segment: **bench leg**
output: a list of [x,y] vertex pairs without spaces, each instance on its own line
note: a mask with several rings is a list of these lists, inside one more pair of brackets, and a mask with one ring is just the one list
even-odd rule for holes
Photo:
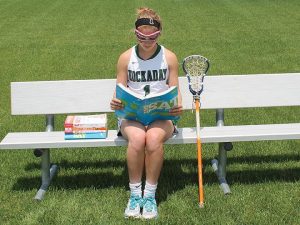
[[[50,149],[42,149],[41,162],[41,163],[42,183],[40,188],[36,194],[34,198],[34,199],[38,200],[42,200],[50,184],[53,177],[54,177],[58,170],[58,166],[53,164],[54,165],[50,165]],[[54,116],[52,115],[47,115],[46,118],[46,131],[49,132],[53,131],[54,129]]]
[[[230,188],[226,180],[226,172],[227,156],[227,152],[224,147],[225,143],[219,143],[219,147],[218,152],[219,153],[218,160],[217,159],[213,159],[211,163],[212,163],[212,167],[218,178],[220,184],[220,188],[221,188],[225,195],[231,193]],[[216,116],[217,126],[224,126],[224,109],[218,109],[216,112]]]
[[43,153],[41,157],[41,166],[42,178],[42,182],[41,186],[35,196],[34,199],[38,200],[42,200],[50,184],[53,177],[54,177],[58,170],[58,166],[56,165],[51,165],[50,167],[50,150],[48,149],[43,149]]
[[221,188],[225,195],[231,193],[230,188],[226,180],[226,172],[227,156],[227,152],[224,148],[224,143],[220,143],[219,146],[219,156],[217,161],[217,159],[213,159],[211,163],[212,163],[212,165],[213,169],[217,176],[220,184],[220,188]]

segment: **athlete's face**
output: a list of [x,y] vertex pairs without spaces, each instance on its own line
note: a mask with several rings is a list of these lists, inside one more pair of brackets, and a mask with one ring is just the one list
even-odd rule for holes
[[143,48],[147,49],[151,49],[155,47],[157,42],[157,40],[160,34],[159,30],[155,27],[154,26],[150,26],[144,25],[145,26],[141,26],[136,30],[135,34],[136,32],[137,39],[139,43]]

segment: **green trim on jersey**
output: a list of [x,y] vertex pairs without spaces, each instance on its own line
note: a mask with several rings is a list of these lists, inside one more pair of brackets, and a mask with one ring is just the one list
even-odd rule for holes
[[145,61],[148,60],[155,58],[159,53],[161,49],[161,46],[157,44],[157,48],[153,55],[148,59],[145,60],[141,58],[138,52],[138,46],[140,45],[136,45],[135,48],[136,54],[140,59]]

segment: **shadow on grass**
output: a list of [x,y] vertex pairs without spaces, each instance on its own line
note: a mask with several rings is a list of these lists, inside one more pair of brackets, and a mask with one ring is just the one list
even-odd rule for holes
[[[62,168],[67,169],[77,169],[83,171],[81,170],[88,169],[96,169],[115,168],[123,168],[126,166],[126,162],[125,161],[117,160],[110,160],[102,161],[98,160],[86,162],[87,161],[71,161],[63,160],[59,162],[59,166]],[[42,166],[38,163],[30,163],[25,167],[25,171],[39,170],[41,167]]]
[[236,163],[239,164],[250,163],[248,164],[261,163],[273,163],[292,162],[292,161],[299,162],[300,160],[300,153],[298,154],[289,154],[271,155],[267,155],[263,156],[259,155],[247,156],[243,156],[229,157],[228,159],[228,163],[232,164]]
[[[60,166],[64,171],[56,176],[52,182],[51,187],[58,189],[74,189],[93,188],[100,189],[118,187],[128,188],[128,173],[125,161],[117,160],[86,162],[75,161],[70,162],[65,160],[60,162]],[[197,159],[179,159],[181,160],[165,159],[164,165],[159,182],[159,186],[157,194],[160,203],[167,199],[168,195],[183,189],[189,185],[197,185]],[[284,182],[294,182],[300,180],[300,168],[274,169],[262,169],[254,168],[252,169],[250,164],[250,169],[244,169],[241,171],[228,171],[227,174],[228,181],[230,185],[239,184],[253,184],[273,181]],[[259,163],[267,162],[280,163],[289,161],[299,161],[299,155],[275,155],[271,156],[232,157],[228,159],[228,163]],[[37,176],[33,177],[20,177],[13,187],[13,190],[28,190],[37,189],[40,185],[40,177]],[[210,185],[217,184],[216,176],[210,167],[210,160],[203,160],[204,164],[204,185]],[[26,171],[39,170],[41,166],[37,163],[29,163],[25,169]],[[65,175],[71,171],[72,175]],[[115,170],[120,172],[114,173]],[[95,170],[93,171],[85,171],[87,170]]]
[[[247,156],[237,156],[233,157],[229,156],[228,161],[229,164],[243,164],[266,163],[272,163],[293,162],[291,161],[300,162],[300,154],[282,154],[280,155],[271,155],[263,156],[259,155]],[[126,166],[126,162],[119,160],[112,160],[100,161],[100,160],[92,162],[91,161],[87,162],[81,161],[75,161],[70,162],[66,160],[63,160],[58,164],[65,169],[78,169],[80,170],[90,168],[95,168],[99,169],[108,168],[122,168]],[[185,163],[186,159],[174,160],[170,160],[166,159],[164,162],[164,166],[165,168],[169,161],[178,161],[180,165],[186,165],[191,164],[192,168],[194,165],[194,161],[197,163],[195,160],[190,160],[189,159],[190,163]],[[28,163],[24,170],[27,171],[39,170],[41,167],[39,163]],[[210,164],[210,160],[204,160],[205,165]]]
[[228,171],[227,174],[227,180],[230,185],[239,184],[252,184],[268,182],[299,182],[300,180],[300,168],[288,168],[286,169],[255,169],[251,170],[245,169],[241,171]]

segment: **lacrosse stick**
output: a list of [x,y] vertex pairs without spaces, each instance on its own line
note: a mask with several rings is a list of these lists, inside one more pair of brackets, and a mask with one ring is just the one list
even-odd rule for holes
[[196,119],[197,147],[198,169],[199,196],[199,207],[202,208],[204,207],[204,193],[203,189],[202,168],[202,152],[200,134],[200,95],[203,89],[203,81],[206,74],[209,68],[209,64],[208,60],[204,57],[199,55],[193,55],[186,57],[183,61],[183,69],[188,79],[189,89],[193,96],[193,99],[195,103],[196,109]]

